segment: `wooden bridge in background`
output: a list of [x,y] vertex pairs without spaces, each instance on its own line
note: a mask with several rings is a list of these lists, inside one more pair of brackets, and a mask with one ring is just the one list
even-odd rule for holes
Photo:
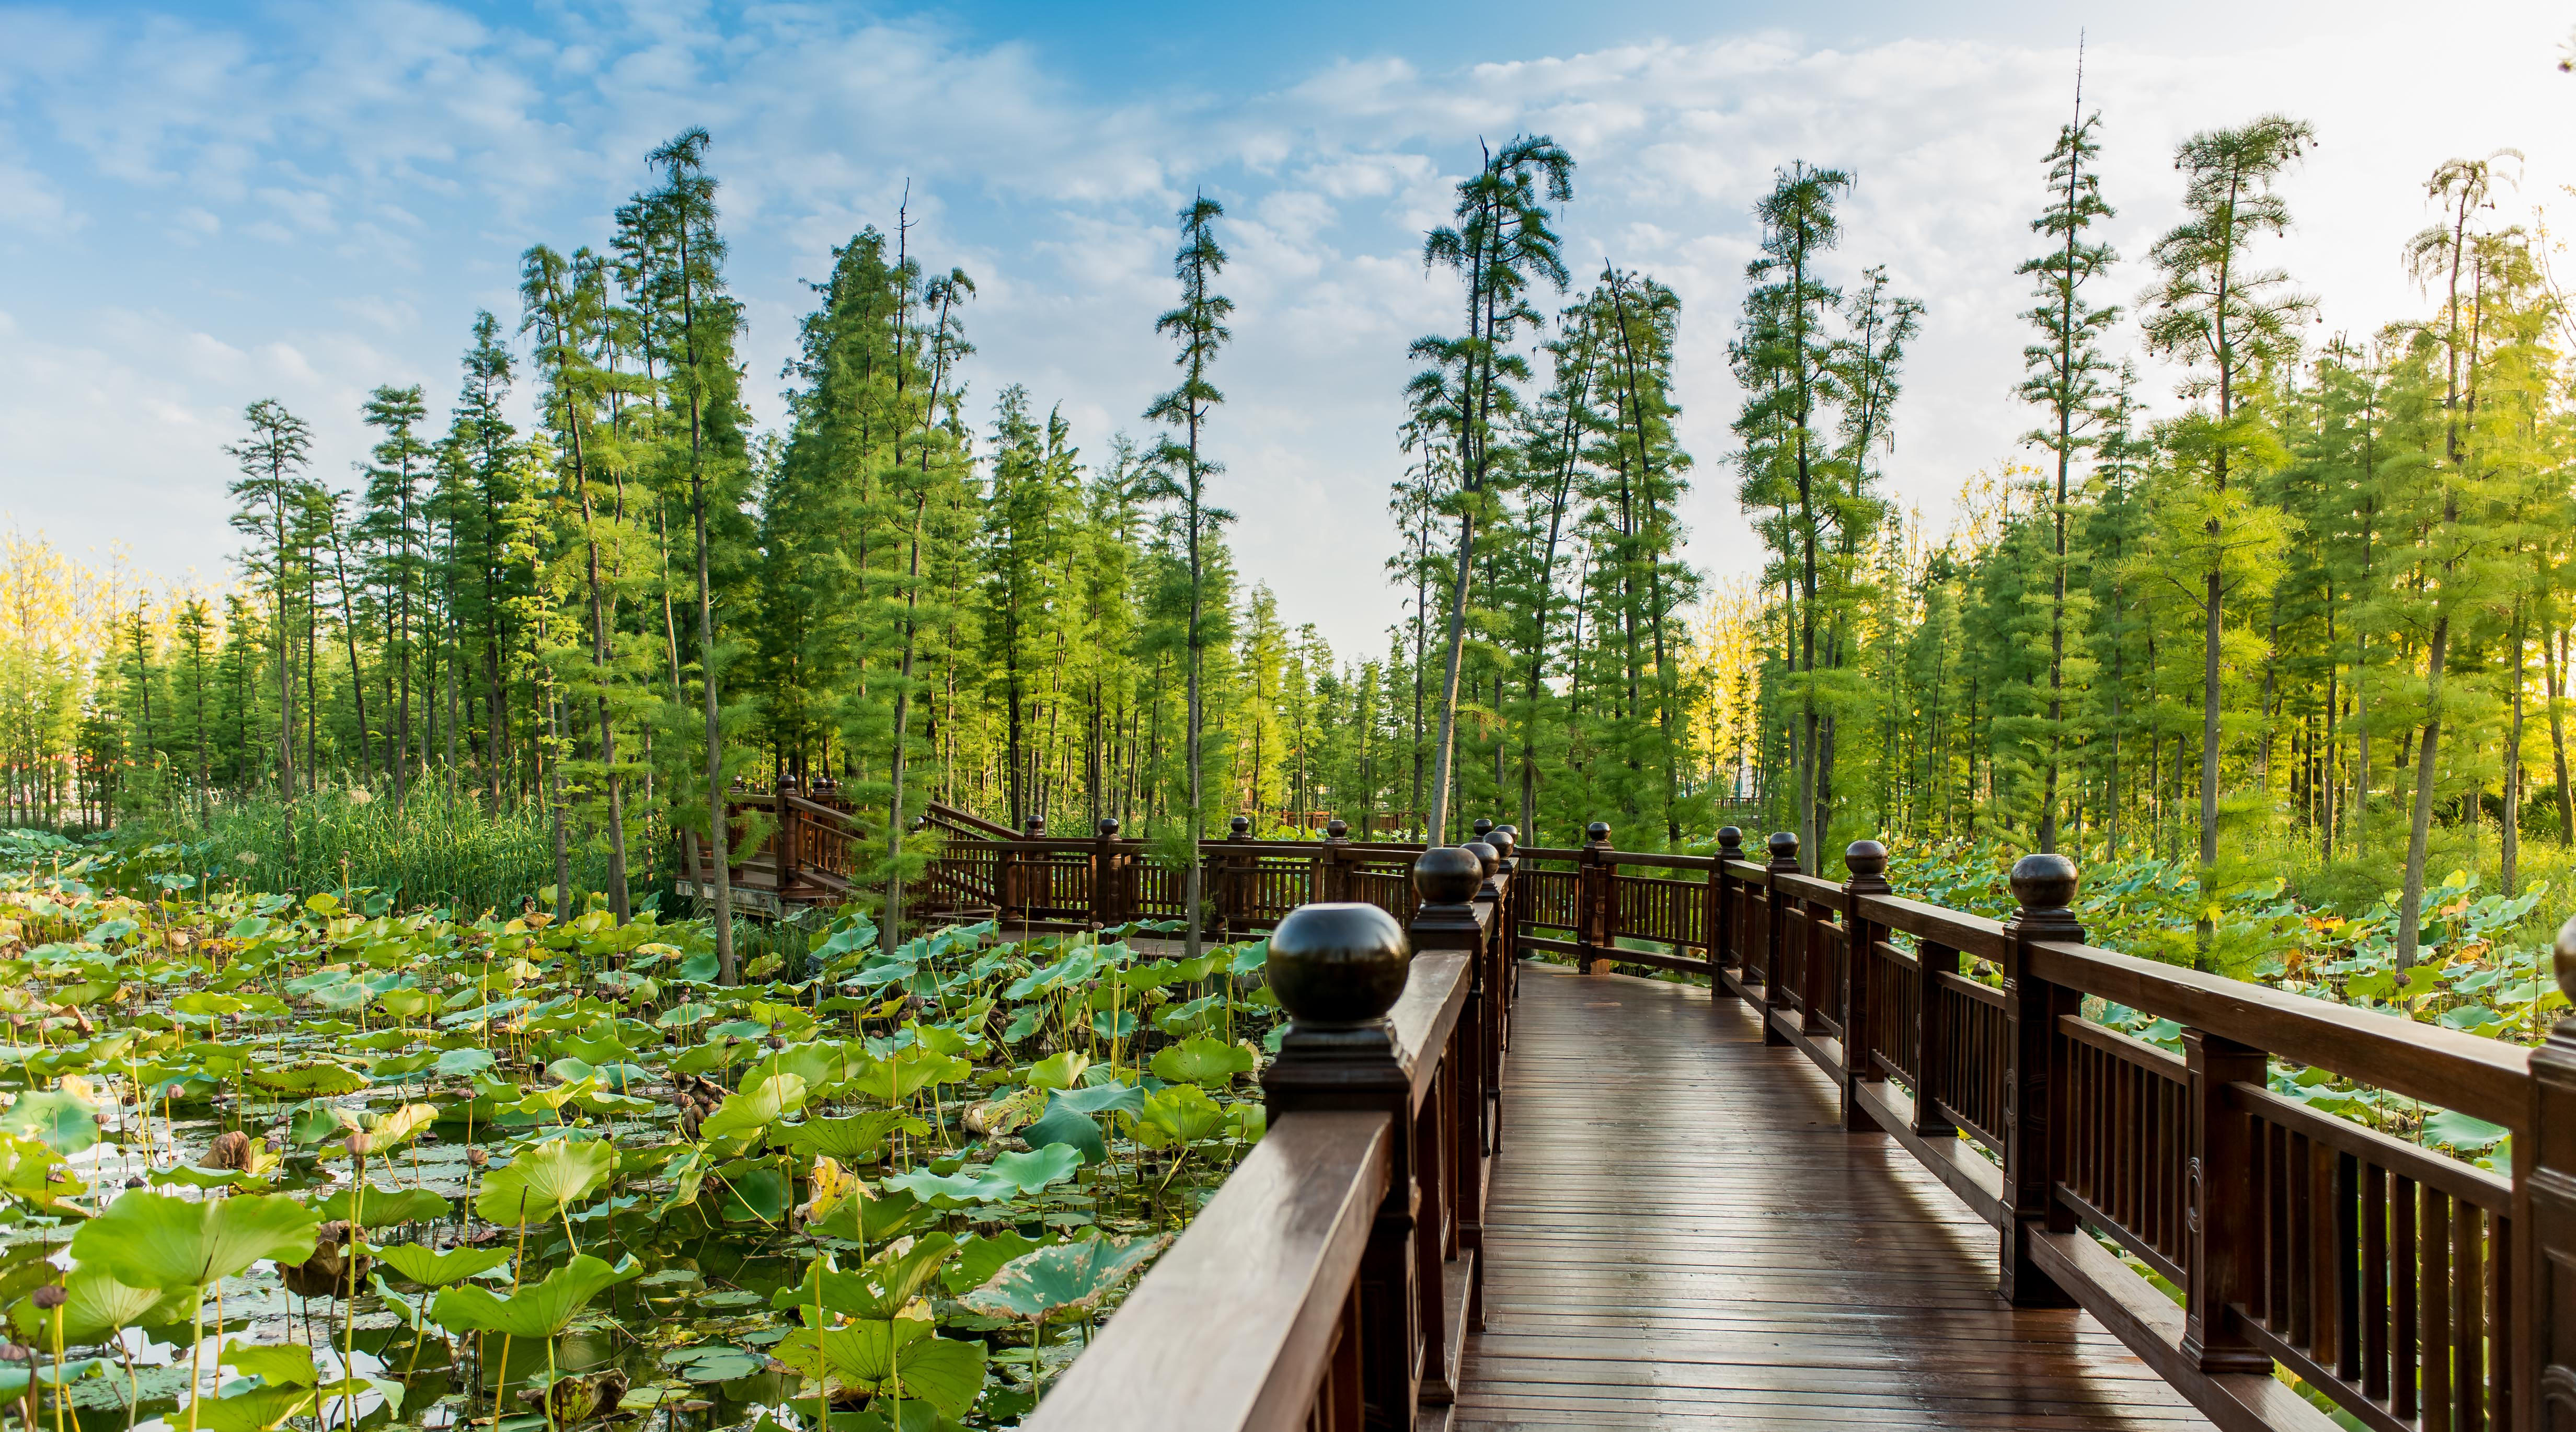
[[[1801,873],[1793,836],[1749,859],[1732,829],[1712,857],[1619,852],[1601,824],[1579,848],[1518,847],[1508,826],[1461,850],[1350,841],[1253,841],[1243,824],[1203,848],[1208,925],[1220,934],[1273,930],[1305,903],[1374,904],[1407,929],[1413,954],[1376,1019],[1318,1001],[1341,978],[1290,929],[1273,940],[1270,981],[1292,1025],[1264,1080],[1271,1130],[1028,1421],[1046,1432],[1260,1428],[1875,1427],[2576,1430],[2576,1026],[2535,1050],[2135,958],[2085,944],[2071,862],[2032,855],[2012,872],[2017,913],[2003,923],[1893,895],[1875,842],[1852,845],[1841,882]],[[1092,839],[1049,838],[934,810],[933,907],[1021,930],[1093,930],[1181,915],[1180,878],[1107,823]],[[2275,1060],[2511,1128],[2509,1175],[2318,1110],[2273,1086]],[[2179,1053],[2096,1022],[2109,1002],[2180,1026]],[[2576,995],[2576,921],[2559,948],[2561,982]]]

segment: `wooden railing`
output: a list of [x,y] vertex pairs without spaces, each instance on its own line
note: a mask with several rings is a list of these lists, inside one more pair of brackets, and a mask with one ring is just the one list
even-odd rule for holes
[[[2324,1428],[2334,1424],[2274,1373],[2283,1366],[2367,1428],[2451,1430],[2576,1426],[2576,1383],[2556,1345],[2536,1283],[2567,1299],[2566,1275],[2534,1246],[2530,1198],[2562,1199],[2552,1157],[2547,1131],[2576,1129],[2576,1075],[2552,1120],[2539,1105],[2551,1061],[2576,1070],[2576,1048],[2560,1035],[2542,1052],[2092,948],[2071,911],[2078,873],[2062,856],[2026,856],[2011,875],[2018,912],[2001,923],[1893,896],[1876,842],[1853,844],[1842,884],[1797,873],[1795,838],[1775,834],[1765,863],[1742,860],[1733,839],[1713,880],[1716,988],[1759,1004],[1767,1041],[1796,1047],[1836,1084],[1847,1129],[1893,1136],[1998,1230],[1997,1292],[2017,1305],[2082,1305],[2221,1427]],[[2307,1068],[2514,1128],[2518,1182],[2273,1092],[2271,1065]],[[2182,1026],[2179,1055],[2085,1018],[2089,1000],[2117,1004]],[[2545,1214],[2576,1233],[2575,1200]],[[2565,1231],[2545,1242],[2576,1252]]]
[[1292,1022],[1263,1081],[1271,1128],[1025,1425],[1054,1432],[1216,1432],[1220,1429],[1412,1429],[1423,1411],[1454,1399],[1465,1334],[1481,1321],[1484,1188],[1502,1125],[1499,1092],[1514,967],[1508,859],[1487,845],[1437,849],[1414,862],[1409,929],[1367,903],[1316,903],[1279,922],[1271,937],[1267,978]]
[[[1295,1022],[1265,1082],[1274,1128],[1068,1375],[1031,1425],[1053,1429],[1409,1426],[1453,1392],[1458,1336],[1476,1320],[1484,1163],[1501,1143],[1501,1071],[1516,958],[1523,950],[1705,977],[1719,999],[1748,1001],[1768,1043],[1796,1050],[1831,1082],[1845,1129],[1896,1141],[1996,1230],[1996,1291],[2018,1306],[2083,1306],[2223,1429],[2318,1429],[2335,1425],[2280,1369],[2359,1425],[2386,1432],[2576,1429],[2576,1025],[2535,1050],[2093,948],[2071,909],[2078,871],[2061,856],[2026,856],[2010,877],[2018,910],[2002,922],[1895,896],[1876,842],[1851,845],[1841,882],[1802,873],[1795,836],[1773,835],[1756,861],[1730,827],[1713,857],[1618,852],[1599,823],[1580,847],[1515,849],[1504,827],[1498,874],[1470,901],[1440,891],[1450,851],[1359,842],[1252,842],[1239,821],[1231,838],[1202,846],[1210,928],[1239,934],[1273,927],[1273,985]],[[1179,916],[1182,872],[1157,867],[1107,822],[1094,840],[1060,841],[936,814],[952,837],[934,864],[933,886],[1045,929]],[[1307,901],[1368,903],[1405,917],[1418,957],[1387,1019],[1356,1032],[1299,1003],[1294,908]],[[2273,1077],[2309,1070],[2511,1129],[2510,1174],[2481,1168],[2275,1092]],[[2178,1025],[2178,1053],[2097,1021],[2109,1003]],[[2560,987],[2576,999],[2576,920],[2557,949]]]

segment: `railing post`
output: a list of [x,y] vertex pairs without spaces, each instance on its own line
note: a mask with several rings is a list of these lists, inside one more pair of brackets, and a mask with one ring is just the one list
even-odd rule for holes
[[2007,942],[2003,986],[2007,1024],[2003,1101],[2003,1175],[2006,1216],[2002,1227],[1998,1291],[2010,1304],[2026,1307],[2070,1307],[2073,1301],[2033,1260],[2031,1247],[2043,1234],[2074,1232],[2074,1219],[2053,1196],[2062,1161],[2056,1138],[2067,1128],[2065,1042],[2058,1032],[2058,1020],[2078,1012],[2080,996],[2039,977],[2031,969],[2031,947],[2042,941],[2080,942],[2084,934],[2070,907],[2080,880],[2074,862],[2059,854],[2031,854],[2015,862],[2009,881],[2018,909],[2003,927]]
[[1598,820],[1587,827],[1587,841],[1578,851],[1576,934],[1578,972],[1585,974],[1599,973],[1607,962],[1604,947],[1609,946],[1610,912],[1616,868],[1607,858],[1610,851],[1611,826]]
[[1717,831],[1718,851],[1709,883],[1710,968],[1713,1000],[1737,999],[1738,991],[1725,977],[1727,971],[1733,970],[1740,982],[1744,968],[1738,905],[1742,894],[1740,882],[1728,867],[1731,862],[1743,859],[1741,828],[1730,825]]
[[1095,930],[1126,924],[1132,917],[1126,912],[1121,885],[1117,834],[1120,822],[1114,817],[1103,817],[1097,822],[1094,848],[1091,856],[1090,913]]
[[[2513,1161],[2515,1193],[2514,1287],[2519,1304],[2516,1321],[2523,1331],[2512,1381],[2517,1411],[2543,1432],[2576,1430],[2576,1020],[2561,1019],[2530,1057],[2527,1134],[2517,1135]],[[2554,974],[2560,990],[2576,1001],[2576,918],[2559,930],[2554,947]]]
[[1763,1038],[1765,1045],[1788,1045],[1787,1033],[1780,1025],[1792,1007],[1785,970],[1786,948],[1785,929],[1787,896],[1778,883],[1779,875],[1800,873],[1798,836],[1793,832],[1779,831],[1769,836],[1765,886],[1766,921]]
[[1414,1242],[1421,1206],[1411,1085],[1385,1017],[1405,991],[1412,951],[1403,926],[1375,906],[1343,903],[1308,905],[1290,914],[1271,935],[1267,978],[1291,1022],[1277,1058],[1263,1076],[1263,1091],[1271,1119],[1302,1111],[1382,1112],[1390,1117],[1390,1179],[1359,1269],[1358,1361],[1366,1424],[1374,1432],[1412,1432],[1420,1389],[1417,1356],[1422,1341]]
[[1348,822],[1337,817],[1328,821],[1323,847],[1319,855],[1316,900],[1331,904],[1350,900],[1348,870],[1344,858],[1350,845]]
[[1862,918],[1861,899],[1892,893],[1885,876],[1889,852],[1876,840],[1863,839],[1850,843],[1844,857],[1849,876],[1844,887],[1845,955],[1840,1006],[1844,1063],[1841,1097],[1842,1124],[1847,1132],[1878,1132],[1878,1122],[1860,1106],[1859,1085],[1884,1080],[1876,1059],[1879,1018],[1871,976],[1876,967],[1876,944],[1886,935],[1883,927]]
[[778,826],[773,837],[777,854],[775,862],[775,878],[783,909],[786,896],[797,875],[799,867],[799,818],[791,803],[784,774],[777,780],[774,797]]
[[1937,1101],[1942,1063],[1950,1057],[1948,1029],[1941,1017],[1943,985],[1941,976],[1959,973],[1959,957],[1956,950],[1918,939],[1916,950],[1916,1015],[1912,1049],[1915,1074],[1913,1132],[1928,1139],[1951,1139],[1959,1133],[1957,1126],[1941,1112]]
[[2227,1088],[2236,1082],[2265,1083],[2268,1059],[2264,1051],[2191,1027],[2183,1031],[2188,1100],[2185,1208],[2186,1262],[2184,1358],[2202,1373],[2271,1373],[2272,1357],[2248,1338],[2233,1303],[2255,1285],[2261,1233],[2252,1214],[2257,1205],[2256,1158],[2248,1117],[2231,1107]]

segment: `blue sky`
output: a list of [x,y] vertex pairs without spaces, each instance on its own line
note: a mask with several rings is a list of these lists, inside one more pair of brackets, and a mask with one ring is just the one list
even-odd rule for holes
[[2103,296],[2126,301],[2147,279],[2138,257],[2174,216],[2173,144],[2191,131],[2281,109],[2316,122],[2323,144],[2288,185],[2299,228],[2272,252],[2322,303],[2326,330],[2365,335],[2420,304],[2397,267],[2397,245],[2427,218],[2419,186],[2439,159],[2514,144],[2531,156],[2510,217],[2565,204],[2576,80],[2554,69],[2569,23],[2554,5],[2489,3],[2472,32],[2449,13],[2387,5],[1623,5],[987,6],[932,8],[670,3],[414,4],[0,6],[0,514],[76,549],[121,546],[140,575],[212,584],[227,572],[223,454],[246,401],[275,395],[316,425],[319,473],[342,482],[365,447],[357,403],[378,382],[421,382],[443,399],[476,307],[515,321],[515,261],[529,243],[599,243],[652,145],[692,123],[713,131],[757,412],[769,420],[808,280],[862,223],[887,226],[909,181],[918,253],[977,278],[970,390],[980,413],[1008,382],[1063,407],[1094,454],[1170,379],[1150,320],[1170,299],[1171,212],[1198,186],[1227,203],[1237,341],[1219,372],[1231,398],[1216,433],[1243,567],[1349,655],[1380,649],[1397,604],[1381,573],[1405,344],[1453,323],[1450,281],[1423,272],[1418,245],[1482,138],[1551,132],[1580,163],[1564,230],[1578,276],[1611,259],[1670,282],[1686,300],[1679,379],[1697,475],[1690,554],[1723,581],[1758,560],[1732,499],[1725,348],[1753,235],[1746,212],[1776,166],[1797,157],[1856,170],[1842,271],[1880,262],[1929,305],[1888,470],[1895,494],[1937,532],[1969,477],[2021,459],[2019,262],[2085,29],[2088,105],[2103,111],[2112,239],[2129,259]]

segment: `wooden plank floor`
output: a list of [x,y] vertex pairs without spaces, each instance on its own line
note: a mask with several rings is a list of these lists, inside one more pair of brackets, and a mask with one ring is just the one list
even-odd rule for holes
[[1707,990],[1619,975],[1581,976],[1558,966],[1525,965],[1506,1079],[1504,1141],[1488,1202],[1486,1328],[1470,1338],[1452,1428],[1757,1428],[2198,1429],[2209,1424],[2084,1313],[2011,1310],[1993,1295],[1995,1235],[1888,1138],[1841,1133],[1830,1083],[1792,1049],[1763,1047],[1754,1017],[1738,1002],[1713,1003]]

